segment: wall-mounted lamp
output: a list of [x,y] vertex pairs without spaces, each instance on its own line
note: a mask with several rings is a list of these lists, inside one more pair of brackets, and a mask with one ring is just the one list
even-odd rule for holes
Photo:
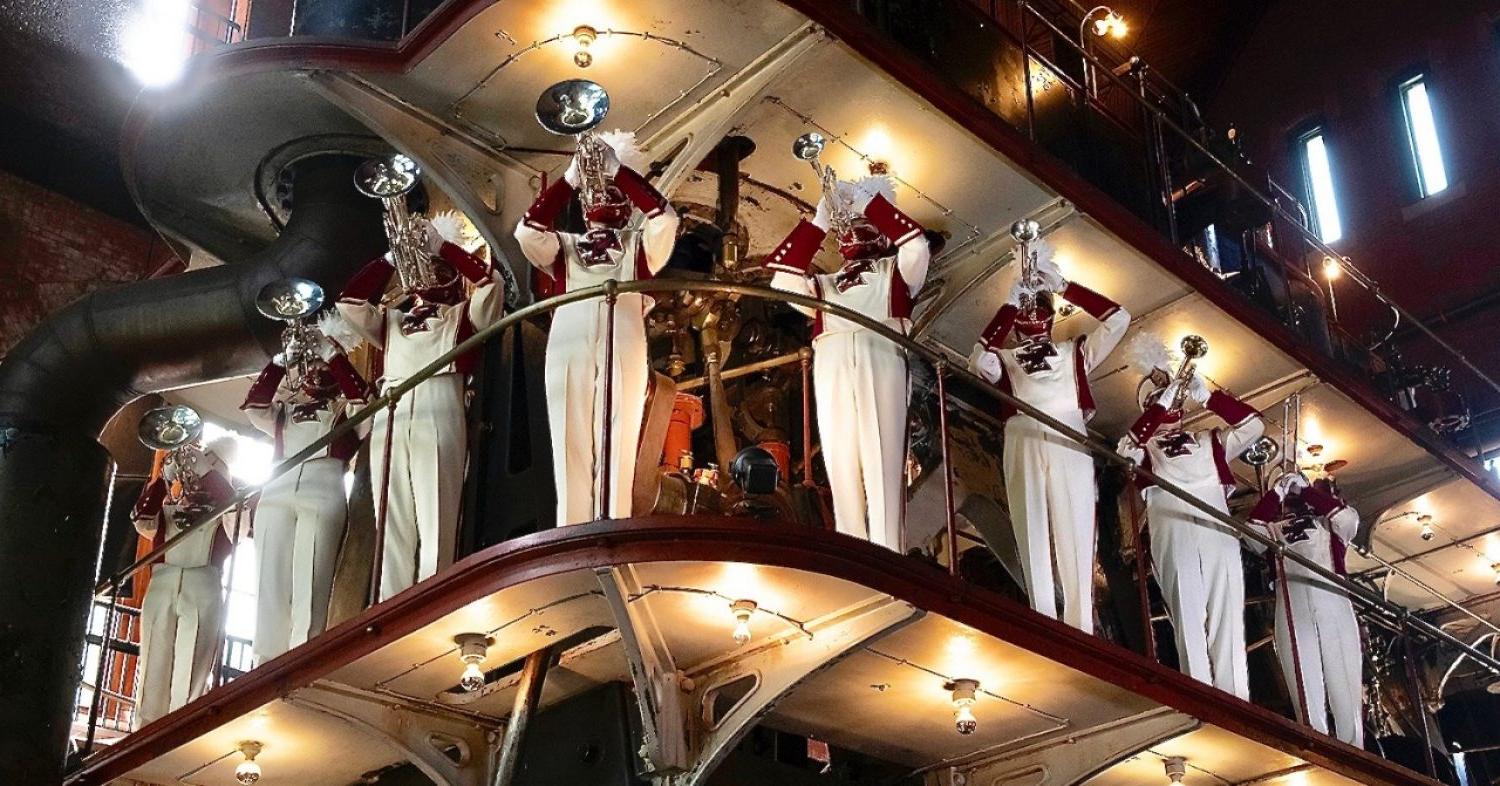
[[954,680],[944,685],[944,689],[951,691],[951,698],[954,709],[955,728],[958,733],[964,735],[972,734],[977,728],[977,719],[972,709],[976,702],[979,685],[977,680],[966,678]]
[[1422,514],[1417,517],[1420,528],[1420,536],[1422,540],[1427,541],[1432,540],[1435,535],[1435,531],[1432,523],[1433,517],[1429,514]]
[[[1118,39],[1125,37],[1129,31],[1129,27],[1126,21],[1119,13],[1108,7],[1101,5],[1094,8],[1086,14],[1081,25],[1082,29],[1092,29],[1093,34],[1097,37],[1112,37]],[[1084,38],[1081,32],[1080,39]]]
[[1342,272],[1342,266],[1339,260],[1331,256],[1325,256],[1322,263],[1322,272],[1325,278],[1329,281],[1335,280],[1341,276]]
[[244,741],[239,744],[238,749],[243,756],[245,760],[236,767],[235,774],[236,781],[243,786],[251,786],[259,781],[262,775],[262,768],[255,760],[262,750],[262,744],[257,741]]
[[743,599],[732,602],[730,607],[735,623],[733,634],[733,639],[737,646],[743,646],[751,640],[752,634],[749,624],[751,616],[758,609],[758,604],[754,600]]
[[464,691],[475,692],[485,687],[487,681],[484,671],[479,667],[487,655],[487,649],[494,641],[483,633],[463,633],[454,637],[454,642],[459,646],[459,658],[465,665],[459,681],[459,685]]
[[571,34],[575,44],[575,52],[573,58],[575,65],[581,68],[588,68],[593,63],[593,56],[589,49],[598,37],[598,32],[594,27],[587,25],[578,25]]

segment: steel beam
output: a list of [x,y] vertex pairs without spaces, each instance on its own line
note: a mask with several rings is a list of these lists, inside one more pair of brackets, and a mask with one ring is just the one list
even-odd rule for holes
[[665,638],[647,603],[635,599],[644,593],[630,565],[597,569],[596,573],[620,634],[642,724],[642,744],[639,752],[647,773],[656,776],[666,776],[688,771],[692,765],[687,727],[687,709],[683,699],[692,686],[676,666]]

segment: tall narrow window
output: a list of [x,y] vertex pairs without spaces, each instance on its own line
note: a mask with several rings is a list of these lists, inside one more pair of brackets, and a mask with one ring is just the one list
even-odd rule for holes
[[1400,84],[1399,93],[1420,196],[1424,198],[1438,193],[1447,188],[1448,183],[1429,93],[1423,76],[1419,75]]
[[1325,134],[1321,128],[1316,128],[1299,137],[1299,141],[1307,197],[1312,204],[1312,211],[1315,228],[1323,242],[1331,243],[1342,238],[1342,227],[1339,215],[1331,166]]

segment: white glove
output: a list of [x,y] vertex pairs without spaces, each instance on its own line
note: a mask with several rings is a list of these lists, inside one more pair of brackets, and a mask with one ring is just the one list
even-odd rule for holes
[[832,209],[829,201],[831,197],[826,194],[819,200],[812,223],[826,233],[831,228],[831,219]]
[[315,351],[320,358],[326,362],[334,359],[342,350],[335,341],[325,335],[318,334],[313,342]]
[[1000,359],[997,354],[980,343],[976,342],[968,359],[970,371],[980,376],[987,381],[994,382],[999,380],[1003,371]]
[[1187,396],[1194,401],[1201,405],[1206,405],[1211,395],[1211,392],[1206,383],[1200,375],[1194,373],[1188,381]]
[[1120,438],[1117,444],[1116,449],[1117,453],[1139,463],[1144,457],[1144,452],[1141,447],[1137,445],[1129,435]]
[[601,142],[600,146],[603,152],[602,161],[603,159],[604,176],[611,178],[615,177],[621,167],[621,163],[614,148],[607,144]]
[[566,182],[575,189],[579,188],[581,183],[581,170],[579,161],[579,157],[576,153],[570,161],[569,165],[565,171],[563,177]]
[[437,231],[429,219],[424,216],[415,216],[414,221],[414,228],[421,234],[427,252],[434,257],[438,255],[445,241],[441,233]]
[[285,369],[287,363],[284,352],[278,352],[272,356],[271,363],[276,366]]
[[1044,254],[1039,256],[1036,267],[1037,273],[1047,290],[1059,293],[1066,289],[1067,282],[1058,266],[1049,254]]
[[1278,495],[1284,499],[1310,485],[1305,477],[1298,471],[1290,471],[1285,473],[1276,480],[1273,486]]
[[1173,381],[1166,386],[1156,398],[1154,403],[1164,407],[1169,407],[1176,399],[1180,385],[1180,381]]

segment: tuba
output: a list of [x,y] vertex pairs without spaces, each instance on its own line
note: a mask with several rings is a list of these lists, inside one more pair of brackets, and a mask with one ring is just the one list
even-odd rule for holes
[[290,278],[271,282],[261,289],[256,298],[256,308],[264,317],[287,324],[282,334],[284,364],[287,369],[295,371],[299,379],[306,371],[307,365],[315,355],[313,344],[317,337],[308,319],[322,307],[325,297],[323,289],[316,283],[306,279]]
[[535,116],[542,127],[553,134],[576,137],[578,148],[581,199],[586,206],[601,203],[608,185],[608,180],[604,170],[605,144],[593,130],[606,118],[610,108],[609,93],[598,83],[584,79],[571,79],[555,83],[543,91],[536,102]]
[[414,222],[407,206],[406,197],[420,182],[421,170],[414,160],[403,154],[398,153],[386,158],[368,159],[357,168],[354,176],[355,186],[364,195],[382,201],[384,226],[391,250],[392,259],[404,291],[414,291],[438,285],[437,276],[428,253],[425,230]]
[[822,163],[819,158],[826,145],[826,139],[822,134],[815,132],[808,132],[796,138],[792,145],[792,152],[795,158],[808,162],[819,179],[822,191],[822,198],[828,201],[830,208],[830,228],[835,236],[843,234],[853,222],[853,210],[844,201],[838,190],[836,172],[832,167]]
[[1169,411],[1180,411],[1185,401],[1187,390],[1186,382],[1193,375],[1196,362],[1208,353],[1208,343],[1200,336],[1191,334],[1183,337],[1179,345],[1184,357],[1175,374],[1172,383],[1177,385],[1174,396],[1168,407]]

